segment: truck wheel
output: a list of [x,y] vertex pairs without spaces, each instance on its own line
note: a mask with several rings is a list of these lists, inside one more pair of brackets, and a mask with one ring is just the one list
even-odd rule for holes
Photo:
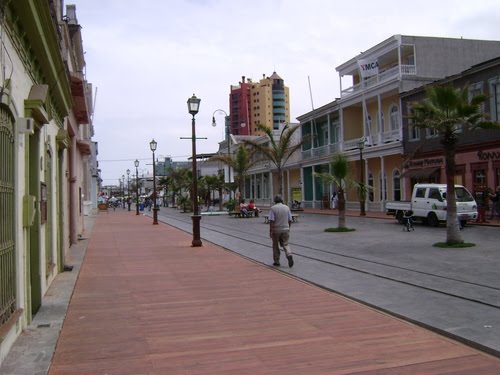
[[436,227],[439,226],[439,221],[435,213],[434,212],[430,212],[427,217],[427,221],[428,225],[432,227]]
[[404,215],[402,211],[397,211],[395,217],[399,224],[403,224],[404,222],[403,217]]

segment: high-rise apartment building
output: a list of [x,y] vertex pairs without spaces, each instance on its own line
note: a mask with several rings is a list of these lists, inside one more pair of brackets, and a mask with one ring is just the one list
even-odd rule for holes
[[254,82],[249,78],[245,80],[245,76],[242,77],[242,81],[236,86],[231,86],[230,101],[230,132],[234,135],[262,135],[257,129],[257,124],[262,124],[276,130],[278,129],[280,123],[287,123],[290,119],[289,96],[289,88],[284,85],[284,80],[274,71],[270,77],[265,76],[258,82]]

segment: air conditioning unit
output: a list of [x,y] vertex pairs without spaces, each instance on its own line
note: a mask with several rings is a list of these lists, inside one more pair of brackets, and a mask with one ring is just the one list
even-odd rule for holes
[[30,134],[34,134],[34,129],[35,125],[34,120],[33,118],[18,118],[17,121],[17,125],[19,133]]

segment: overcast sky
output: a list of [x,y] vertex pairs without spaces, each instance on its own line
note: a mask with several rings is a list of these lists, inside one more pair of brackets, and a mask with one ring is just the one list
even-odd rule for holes
[[99,145],[99,162],[104,185],[118,184],[118,180],[129,169],[135,174],[134,159],[140,159],[139,174],[152,173],[152,154],[148,145],[152,138],[159,142],[155,157],[169,156],[178,161],[187,160],[191,153],[191,141],[179,137],[191,137],[191,119],[186,102],[193,93],[201,99],[200,111],[196,117],[196,136],[208,138],[197,142],[197,153],[216,152],[224,134],[223,115],[216,114],[217,128],[211,127],[213,111],[220,109],[227,111],[230,86],[238,84],[242,76],[258,81],[264,75],[269,76],[276,70],[290,90],[290,120],[339,98],[340,84],[336,67],[395,34],[476,39],[500,40],[500,8],[497,0],[458,1],[442,0],[403,1],[269,0],[66,0],[66,4],[74,3],[82,32],[86,63],[86,77],[97,92],[94,118],[95,140]]

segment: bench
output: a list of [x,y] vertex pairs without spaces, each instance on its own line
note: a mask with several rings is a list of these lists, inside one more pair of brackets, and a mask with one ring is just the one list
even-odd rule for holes
[[246,218],[253,217],[255,212],[253,211],[248,211],[246,216],[242,215],[241,211],[239,206],[236,206],[234,211],[230,211],[229,214],[229,216],[233,216],[233,214],[235,218]]
[[[298,221],[299,215],[297,214],[292,214],[292,221],[293,223],[297,223]],[[263,215],[264,219],[264,223],[268,224],[269,222],[269,215]]]

